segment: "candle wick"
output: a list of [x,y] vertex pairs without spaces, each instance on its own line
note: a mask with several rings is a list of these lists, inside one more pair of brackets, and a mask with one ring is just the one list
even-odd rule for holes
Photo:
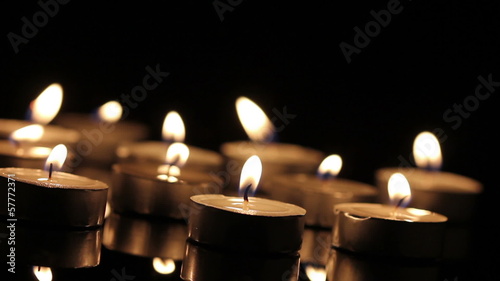
[[407,194],[406,196],[402,197],[397,203],[395,207],[395,209],[397,209],[401,206],[403,202],[408,196]]
[[246,202],[250,201],[248,199],[248,194],[250,189],[252,185],[253,184],[249,184],[245,189],[244,194],[244,201]]
[[50,180],[52,176],[53,169],[53,165],[51,162],[49,165],[49,174],[48,179]]
[[38,272],[40,272],[41,268],[41,266],[38,266]]

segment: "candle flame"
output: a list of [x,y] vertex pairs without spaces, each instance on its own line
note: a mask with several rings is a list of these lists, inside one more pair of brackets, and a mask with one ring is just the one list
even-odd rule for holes
[[172,165],[174,165],[178,167],[182,167],[186,162],[189,156],[190,152],[188,146],[184,144],[179,142],[175,142],[175,143],[170,144],[167,150],[166,155],[166,163]]
[[60,170],[62,167],[66,159],[67,155],[67,149],[65,145],[63,144],[58,144],[53,148],[46,161],[45,166],[45,170],[48,170],[51,163],[53,167],[53,170]]
[[254,156],[249,157],[242,167],[240,179],[239,190],[240,195],[244,195],[243,194],[248,186],[251,185],[249,192],[249,195],[253,195],[256,190],[260,180],[262,172],[262,163],[260,159],[257,155],[252,155]]
[[442,163],[442,158],[440,144],[438,140],[435,135],[429,132],[425,131],[417,135],[413,144],[413,155],[415,159],[416,165],[421,168],[424,168],[432,170],[440,170]]
[[252,141],[261,142],[268,142],[272,140],[275,133],[275,129],[273,125],[262,109],[252,101],[245,97],[239,97],[236,101],[236,107],[238,116],[241,123],[245,131],[248,136]]
[[316,267],[311,265],[307,265],[305,269],[305,272],[310,281],[325,281],[326,279],[327,274],[326,273],[326,269],[322,267]]
[[38,124],[33,124],[21,128],[11,133],[10,138],[12,141],[19,142],[26,141],[31,142],[35,142],[41,139],[44,133],[44,127]]
[[162,137],[164,141],[171,142],[184,142],[185,136],[185,127],[182,119],[180,115],[175,111],[170,111],[166,116],[164,120],[162,132]]
[[30,106],[31,112],[31,119],[34,123],[43,124],[49,124],[58,113],[62,103],[63,95],[63,91],[61,85],[57,83],[53,83],[46,88],[36,99],[32,101]]
[[400,173],[393,173],[389,179],[388,184],[388,191],[390,200],[392,205],[403,207],[407,206],[411,200],[411,191],[410,186],[408,181],[404,175]]
[[110,101],[106,103],[99,107],[97,112],[99,119],[105,122],[114,123],[121,119],[123,109],[120,103],[116,101]]
[[342,167],[342,159],[339,155],[335,154],[332,154],[325,158],[321,163],[318,168],[318,169],[317,173],[320,178],[325,179],[336,177],[340,171]]
[[37,280],[42,281],[51,281],[53,277],[52,274],[50,267],[37,266],[33,266],[33,272],[37,279]]
[[176,267],[173,259],[164,259],[157,257],[156,256],[153,260],[153,266],[156,271],[161,274],[170,274],[175,271]]

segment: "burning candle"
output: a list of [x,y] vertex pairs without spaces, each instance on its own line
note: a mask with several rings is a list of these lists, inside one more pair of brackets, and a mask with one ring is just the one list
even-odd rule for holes
[[184,219],[188,217],[190,197],[196,194],[215,193],[220,193],[221,187],[220,179],[211,177],[208,173],[197,171],[181,169],[190,155],[190,150],[185,144],[176,142],[170,145],[164,157],[165,161],[162,165],[150,162],[146,163],[118,163],[113,165],[112,188],[110,204],[113,210],[120,213],[128,213],[126,212],[168,217],[178,219]]
[[60,114],[54,121],[57,125],[67,128],[71,128],[81,132],[82,138],[80,142],[79,152],[91,166],[100,165],[108,168],[116,159],[115,151],[121,143],[146,139],[149,134],[149,129],[143,124],[128,120],[122,120],[123,109],[119,102],[115,101],[110,101],[105,103],[96,109],[95,114],[69,113]]
[[392,205],[369,203],[344,203],[336,205],[332,238],[332,243],[334,247],[354,252],[359,252],[385,256],[391,256],[430,259],[441,259],[447,219],[444,215],[421,209],[403,207],[410,203],[411,195],[410,186],[405,176],[399,173],[395,173],[388,180],[388,191],[391,199]]
[[[130,142],[120,145],[116,151],[119,162],[150,162],[160,164],[164,162],[164,156],[170,144],[174,142],[179,142],[183,143],[185,138],[185,127],[181,117],[176,111],[169,111],[165,117],[162,129],[162,135],[163,141],[150,141]],[[214,151],[190,145],[187,145],[191,154],[185,164],[184,169],[196,170],[208,172],[218,172],[223,168],[224,160],[220,154]]]
[[[440,144],[436,137],[431,132],[423,132],[416,137],[413,146],[413,155],[418,168],[383,168],[376,171],[376,178],[377,186],[382,190],[386,185],[390,175],[396,172],[403,173],[412,186],[412,200],[410,206],[429,210],[440,213],[447,216],[451,222],[457,222],[461,223],[470,221],[474,214],[475,206],[479,196],[483,188],[481,183],[474,179],[464,176],[448,172],[440,171],[442,160]],[[380,192],[382,202],[387,202],[387,192]]]
[[269,197],[275,199],[298,205],[306,209],[305,224],[309,226],[317,226],[331,228],[333,224],[333,208],[336,204],[348,202],[375,202],[378,195],[378,191],[374,186],[367,184],[351,180],[336,177],[342,168],[342,158],[336,154],[332,154],[325,158],[318,167],[316,175],[303,173],[277,175],[270,178],[269,183]]
[[0,211],[0,215],[6,216],[14,220],[23,220],[46,224],[83,227],[101,225],[103,221],[104,212],[107,196],[108,186],[99,181],[59,171],[65,161],[68,149],[62,144],[54,147],[47,158],[44,170],[38,169],[14,167],[0,168],[0,179],[3,185],[9,188],[9,192],[5,192],[0,195],[0,199],[10,203],[12,208],[5,208]]
[[304,216],[306,212],[302,207],[291,204],[273,200],[251,196],[257,188],[262,170],[262,164],[258,156],[254,155],[247,159],[242,169],[239,189],[242,196],[238,197],[225,196],[219,194],[197,195],[191,197],[192,204],[189,219],[189,239],[205,245],[222,249],[234,250],[242,252],[277,253],[293,253],[300,250],[304,225]]
[[73,147],[81,138],[80,133],[74,130],[65,128],[58,126],[49,124],[59,112],[63,98],[63,91],[61,85],[57,83],[53,83],[46,88],[38,97],[31,102],[28,112],[28,120],[0,119],[0,138],[5,139],[12,137],[13,132],[29,125],[36,124],[43,126],[43,134],[36,140],[36,144],[40,146],[45,146],[52,147],[60,143]]
[[235,141],[222,144],[220,149],[223,155],[228,159],[227,168],[229,175],[228,185],[233,186],[237,186],[237,182],[240,176],[239,172],[244,162],[252,155],[258,155],[261,159],[266,168],[262,175],[262,184],[259,191],[264,194],[268,192],[271,186],[267,184],[269,178],[273,175],[284,173],[314,173],[314,171],[324,157],[323,153],[314,149],[309,148],[294,144],[272,142],[275,137],[276,130],[271,122],[262,109],[252,101],[245,97],[239,97],[236,101],[236,107],[239,119],[244,129],[251,141]]

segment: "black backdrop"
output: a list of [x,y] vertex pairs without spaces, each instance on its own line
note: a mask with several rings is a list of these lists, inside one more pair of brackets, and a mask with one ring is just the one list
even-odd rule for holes
[[[0,107],[1,117],[22,119],[29,103],[51,82],[60,82],[64,88],[63,112],[89,112],[106,101],[130,94],[134,86],[141,85],[147,65],[171,73],[133,109],[127,119],[145,122],[151,127],[153,139],[160,139],[160,130],[165,113],[177,109],[186,124],[186,143],[217,150],[222,142],[247,138],[235,113],[234,101],[241,94],[253,99],[272,117],[274,110],[294,115],[279,134],[279,140],[313,147],[328,153],[339,153],[344,159],[343,177],[372,183],[374,169],[400,164],[399,155],[409,160],[414,137],[421,131],[437,129],[446,139],[442,144],[444,164],[442,169],[470,176],[483,182],[485,186],[477,222],[477,251],[483,258],[470,265],[478,281],[499,278],[493,268],[498,260],[498,231],[492,227],[498,224],[495,206],[500,194],[496,181],[498,149],[495,139],[498,126],[494,117],[498,103],[499,85],[489,97],[474,98],[479,76],[500,82],[499,54],[500,6],[496,1],[357,1],[244,1],[191,1],[148,1],[101,3],[70,1],[58,4],[58,10],[44,22],[43,15],[36,18],[40,27],[23,40],[23,16],[31,22],[42,9],[35,1],[10,1],[2,7],[2,52],[0,81],[2,96]],[[369,11],[387,9],[388,5],[397,10],[385,27],[371,30],[373,36],[368,44],[351,55],[349,64],[340,47],[341,42],[355,46],[355,27],[362,29],[375,18]],[[463,116],[452,110],[465,102]],[[443,116],[451,109],[450,119]]]

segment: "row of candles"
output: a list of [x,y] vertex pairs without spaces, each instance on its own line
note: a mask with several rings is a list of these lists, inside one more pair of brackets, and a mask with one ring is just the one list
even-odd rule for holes
[[[298,266],[305,228],[318,227],[331,231],[331,246],[354,253],[420,259],[439,259],[447,256],[450,225],[465,224],[471,220],[477,199],[483,188],[480,182],[465,176],[439,171],[442,161],[439,141],[430,132],[423,132],[416,137],[412,151],[418,167],[390,167],[376,170],[374,185],[338,177],[343,159],[337,154],[327,156],[320,151],[294,144],[270,142],[274,133],[273,125],[262,110],[250,99],[241,96],[236,102],[236,110],[250,141],[227,142],[221,145],[220,152],[184,144],[185,129],[181,116],[175,111],[167,113],[163,126],[163,141],[146,140],[149,131],[146,126],[121,119],[121,108],[118,102],[109,102],[99,108],[96,115],[69,114],[56,116],[62,103],[62,86],[53,83],[30,106],[30,120],[0,120],[0,157],[0,177],[6,187],[9,180],[16,181],[16,219],[44,224],[89,228],[102,226],[108,212],[188,220],[186,255],[182,276],[183,280],[198,280],[192,269],[204,266],[196,255],[214,249],[231,252],[279,256],[270,272],[282,272]],[[103,167],[104,174],[88,173],[77,165],[65,165],[66,158],[74,160],[82,156],[89,167]],[[203,276],[213,274],[212,264],[204,271]],[[296,280],[298,272],[293,270],[289,280]],[[0,214],[8,218],[7,208],[2,208]],[[5,191],[0,198],[7,202]]]

